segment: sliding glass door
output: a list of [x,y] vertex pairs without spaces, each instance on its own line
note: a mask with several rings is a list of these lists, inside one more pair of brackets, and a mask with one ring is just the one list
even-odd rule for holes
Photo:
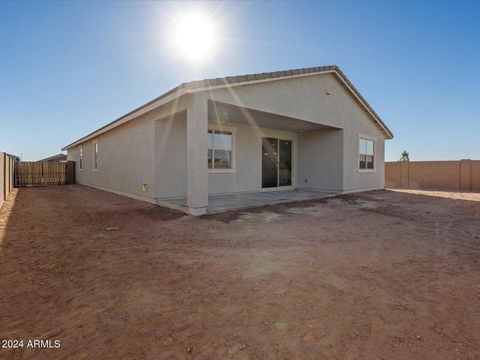
[[279,186],[292,186],[292,141],[286,140],[279,140]]
[[282,140],[275,138],[262,138],[262,188],[272,188],[292,185],[292,141],[288,140]]

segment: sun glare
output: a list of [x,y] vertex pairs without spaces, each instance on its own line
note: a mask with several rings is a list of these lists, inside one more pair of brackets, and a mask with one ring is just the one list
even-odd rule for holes
[[188,14],[177,19],[174,28],[172,43],[178,52],[189,61],[199,62],[214,54],[216,42],[216,30],[210,19],[209,19],[201,14]]

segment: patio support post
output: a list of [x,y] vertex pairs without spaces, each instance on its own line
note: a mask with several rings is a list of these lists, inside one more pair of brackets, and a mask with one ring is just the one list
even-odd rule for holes
[[206,96],[199,94],[188,94],[187,116],[187,198],[188,212],[192,215],[197,216],[205,214],[208,206],[208,171],[207,162],[208,140],[208,105]]

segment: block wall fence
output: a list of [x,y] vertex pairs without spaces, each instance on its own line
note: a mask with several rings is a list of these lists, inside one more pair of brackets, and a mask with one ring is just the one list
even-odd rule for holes
[[396,162],[385,162],[385,187],[389,188],[406,189],[437,190],[471,192],[480,192],[480,160],[463,159],[458,161],[418,161]]
[[14,186],[14,166],[16,159],[15,157],[11,156],[4,152],[0,152],[0,209],[4,202],[8,197],[12,191]]

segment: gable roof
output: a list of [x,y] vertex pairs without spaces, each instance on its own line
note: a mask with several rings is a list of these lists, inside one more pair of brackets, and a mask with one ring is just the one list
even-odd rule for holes
[[61,161],[66,161],[67,159],[67,155],[62,153],[61,153],[42,159],[36,161],[39,162],[44,162]]
[[191,81],[183,83],[141,106],[122,116],[102,127],[68,145],[63,148],[63,151],[69,148],[80,144],[98,135],[135,118],[146,112],[154,109],[183,95],[208,90],[214,88],[220,88],[247,84],[252,82],[269,81],[287,78],[320,74],[325,73],[332,73],[336,75],[343,84],[365,108],[382,129],[388,138],[393,139],[393,133],[346,76],[337,65],[293,69],[289,70],[249,74]]

